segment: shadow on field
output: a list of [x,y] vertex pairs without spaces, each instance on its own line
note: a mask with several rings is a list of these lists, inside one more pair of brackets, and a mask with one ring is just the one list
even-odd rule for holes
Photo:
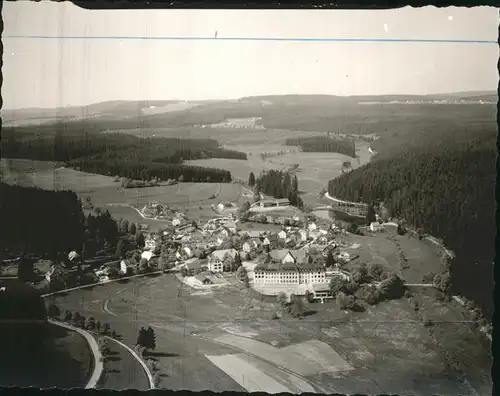
[[109,351],[105,354],[108,356],[115,356],[120,354],[119,352],[115,351]]
[[154,274],[149,274],[145,276],[149,278],[154,278],[158,277],[162,275],[162,273],[152,273]]
[[104,358],[104,362],[117,362],[123,360],[119,357],[113,356],[107,356]]
[[307,317],[315,314],[318,312],[315,310],[308,310],[303,313],[303,317]]
[[145,352],[144,355],[146,357],[152,358],[167,357],[178,357],[181,356],[175,353],[157,352]]

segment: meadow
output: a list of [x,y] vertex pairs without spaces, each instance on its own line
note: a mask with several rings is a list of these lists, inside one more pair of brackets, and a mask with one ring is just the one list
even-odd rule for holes
[[[396,227],[389,226],[385,226],[385,232],[372,233],[366,230],[364,236],[351,234],[341,237],[346,244],[356,247],[341,249],[353,256],[360,256],[347,264],[345,268],[349,270],[357,267],[360,263],[364,263],[368,264],[375,263],[382,265],[386,270],[397,273],[408,283],[428,283],[423,281],[423,277],[430,273],[436,274],[445,270],[443,262],[441,260],[441,252],[439,247],[427,240],[421,240],[408,234],[402,236],[397,234]],[[402,254],[406,259],[406,265],[402,265]]]

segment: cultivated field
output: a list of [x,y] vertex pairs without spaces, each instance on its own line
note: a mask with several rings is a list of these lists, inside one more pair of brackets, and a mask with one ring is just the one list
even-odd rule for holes
[[[161,368],[160,387],[171,389],[268,391],[364,393],[411,393],[416,395],[439,394],[471,394],[471,386],[481,395],[492,384],[489,380],[490,358],[486,349],[481,349],[473,331],[464,320],[461,307],[453,303],[441,303],[423,294],[421,312],[437,320],[431,330],[424,327],[406,299],[379,304],[362,313],[347,313],[339,309],[334,302],[308,305],[305,319],[297,320],[285,316],[281,321],[270,319],[278,307],[274,298],[261,296],[245,288],[233,278],[228,278],[229,286],[201,292],[180,283],[174,276],[166,275],[160,277],[131,281],[127,284],[112,284],[89,291],[78,291],[56,299],[63,310],[72,309],[98,317],[107,322],[122,335],[124,341],[133,345],[139,326],[151,325],[157,333],[156,357]],[[465,360],[466,382],[461,383],[456,372],[446,362],[455,357]],[[448,336],[454,341],[442,346]],[[101,308],[106,300],[107,313]],[[443,325],[438,320],[446,320]]]

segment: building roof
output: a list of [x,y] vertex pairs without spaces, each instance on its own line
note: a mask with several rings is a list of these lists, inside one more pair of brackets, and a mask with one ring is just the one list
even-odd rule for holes
[[277,249],[269,252],[269,256],[270,256],[272,260],[278,261],[282,261],[290,251],[291,250],[285,249]]
[[246,234],[251,238],[258,238],[260,237],[262,233],[261,231],[253,230],[249,230],[244,232]]
[[202,262],[202,260],[195,258],[191,258],[193,259],[186,260],[184,263],[188,269],[192,270],[196,269],[200,269],[205,265],[207,265]]
[[287,263],[265,262],[259,264],[255,267],[254,271],[262,271],[267,272],[282,271],[301,272],[324,271],[323,265],[316,263],[303,263],[305,264]]
[[216,250],[211,254],[213,258],[218,258],[222,260],[223,260],[226,254],[228,254],[233,258],[235,258],[238,253],[238,251],[234,249],[224,249],[220,250]]
[[319,284],[313,284],[312,286],[314,291],[317,292],[329,292],[330,290],[330,285],[328,284],[321,283]]
[[195,276],[195,280],[196,279],[201,282],[203,282],[207,280],[210,282],[212,281],[209,278],[202,274],[199,274]]
[[282,203],[286,203],[284,202],[288,203],[290,202],[288,198],[283,198],[281,199],[276,199],[275,202]]

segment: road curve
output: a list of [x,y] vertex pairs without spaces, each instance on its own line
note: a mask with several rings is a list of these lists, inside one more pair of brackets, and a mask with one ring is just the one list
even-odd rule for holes
[[91,389],[96,387],[101,376],[103,372],[103,367],[102,356],[99,350],[98,344],[93,336],[88,332],[82,329],[72,326],[68,324],[57,321],[48,318],[48,322],[54,325],[62,327],[76,332],[83,336],[86,340],[89,345],[89,347],[94,358],[93,367],[93,371],[85,388],[86,389]]

